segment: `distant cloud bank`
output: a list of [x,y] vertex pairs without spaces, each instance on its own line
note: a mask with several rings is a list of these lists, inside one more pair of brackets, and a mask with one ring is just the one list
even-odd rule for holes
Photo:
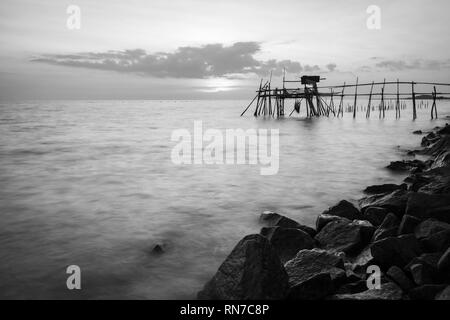
[[[142,49],[128,50],[123,51],[91,52],[64,55],[58,54],[48,54],[33,58],[31,61],[56,65],[114,71],[139,74],[162,78],[191,78],[200,79],[212,77],[240,77],[250,74],[255,74],[259,76],[266,76],[272,71],[275,76],[282,74],[284,68],[291,73],[310,72],[322,71],[318,65],[301,65],[300,62],[289,60],[279,60],[273,59],[264,61],[258,60],[254,57],[261,49],[260,42],[238,42],[228,46],[221,44],[209,44],[197,47],[180,47],[173,52],[165,52],[149,53]],[[331,63],[326,66],[327,71],[333,72],[337,64]]]

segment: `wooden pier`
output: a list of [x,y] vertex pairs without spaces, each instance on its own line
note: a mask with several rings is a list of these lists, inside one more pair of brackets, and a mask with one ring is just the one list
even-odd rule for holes
[[[270,84],[272,77],[267,81],[261,80],[257,94],[241,115],[242,116],[249,110],[252,105],[256,105],[253,114],[256,118],[260,116],[278,118],[285,116],[286,100],[293,101],[293,108],[289,116],[296,112],[300,114],[303,100],[305,103],[306,117],[313,117],[328,116],[343,117],[344,112],[352,113],[354,119],[358,111],[365,112],[365,117],[370,118],[372,111],[378,110],[378,118],[385,118],[387,110],[396,110],[396,118],[400,118],[402,112],[407,106],[406,101],[412,100],[412,117],[414,121],[417,117],[417,108],[428,108],[431,101],[431,119],[437,118],[437,100],[450,98],[450,92],[438,92],[436,87],[449,87],[450,84],[444,83],[422,82],[389,81],[365,83],[359,83],[358,77],[355,84],[346,84],[335,86],[318,86],[319,81],[326,79],[316,76],[301,76],[299,80],[286,80],[284,73],[282,88],[274,87]],[[344,105],[344,97],[352,97],[352,104]],[[428,91],[416,92],[417,86],[425,87]],[[363,105],[357,105],[361,97],[367,98]],[[361,92],[360,88],[370,88],[367,93]],[[291,86],[298,83],[301,86],[288,88],[287,85]],[[388,88],[393,92],[386,92]]]

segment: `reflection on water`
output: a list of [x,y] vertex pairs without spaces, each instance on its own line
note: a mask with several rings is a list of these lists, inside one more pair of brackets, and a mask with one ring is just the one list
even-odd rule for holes
[[[419,110],[419,121],[411,121],[410,110],[404,110],[402,120],[395,120],[395,114],[389,113],[386,120],[365,119],[362,113],[354,121],[348,113],[343,118],[265,120],[238,116],[246,101],[73,101],[5,104],[0,106],[0,261],[0,298],[136,298],[163,299],[192,298],[213,273],[238,240],[247,234],[259,231],[258,214],[265,210],[276,210],[306,224],[314,224],[315,215],[340,199],[356,200],[367,184],[401,182],[402,176],[389,174],[384,168],[388,161],[400,159],[403,155],[399,148],[416,148],[422,137],[410,134],[415,130],[442,125],[444,120],[429,121],[429,110]],[[258,166],[174,165],[170,160],[170,152],[175,143],[169,140],[173,129],[188,128],[192,133],[194,120],[202,120],[204,129],[249,128],[275,128],[280,130],[280,168],[277,176],[260,176]],[[82,272],[82,291],[67,291],[65,268],[72,264],[80,265]],[[152,247],[162,241],[168,250],[162,255],[151,254]],[[449,105],[439,104],[440,113]]]

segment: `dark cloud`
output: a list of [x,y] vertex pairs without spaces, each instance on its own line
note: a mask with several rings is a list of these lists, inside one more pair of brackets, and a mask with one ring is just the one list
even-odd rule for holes
[[101,52],[90,52],[64,55],[48,54],[32,59],[32,61],[65,66],[78,67],[141,74],[155,77],[188,78],[201,78],[231,76],[237,76],[247,74],[256,74],[262,76],[266,76],[272,71],[274,75],[281,75],[284,67],[290,73],[308,72],[321,70],[318,66],[301,65],[298,61],[286,60],[279,61],[274,59],[265,61],[258,60],[253,56],[260,51],[260,44],[256,42],[238,42],[228,47],[221,44],[210,44],[198,47],[181,47],[173,52],[165,52],[149,53],[142,49]]
[[437,70],[435,69],[450,68],[450,60],[422,60],[418,59],[420,60],[416,60],[409,62],[402,60],[384,60],[379,62],[374,65],[379,68],[388,69],[392,71],[398,71],[414,69]]

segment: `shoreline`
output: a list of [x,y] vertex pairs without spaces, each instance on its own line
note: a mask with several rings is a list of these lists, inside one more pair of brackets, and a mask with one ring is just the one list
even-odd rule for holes
[[436,127],[430,132],[415,131],[411,133],[424,135],[420,149],[409,151],[404,156],[424,155],[430,157],[427,161],[415,160],[393,161],[386,167],[395,172],[409,173],[402,184],[369,185],[364,191],[365,196],[358,201],[358,207],[344,199],[317,216],[315,229],[273,212],[265,212],[260,215],[261,233],[245,236],[235,247],[197,296],[201,300],[344,300],[450,300],[450,127],[447,123],[445,127]]

